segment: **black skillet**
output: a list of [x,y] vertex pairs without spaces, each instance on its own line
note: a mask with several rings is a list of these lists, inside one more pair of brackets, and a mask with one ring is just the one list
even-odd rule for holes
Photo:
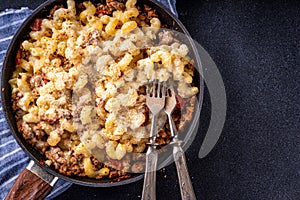
[[[58,179],[62,179],[69,182],[86,186],[99,187],[107,187],[118,186],[134,182],[143,178],[143,174],[134,174],[128,179],[117,182],[110,179],[97,180],[83,177],[70,177],[59,173],[52,168],[44,164],[45,157],[25,141],[21,134],[18,131],[12,107],[11,96],[11,88],[8,82],[15,68],[15,60],[18,49],[25,35],[30,32],[30,26],[35,18],[46,18],[53,6],[57,4],[66,4],[66,0],[49,0],[37,8],[25,21],[16,33],[11,42],[7,51],[2,70],[1,85],[2,91],[1,95],[4,112],[11,131],[20,146],[32,160],[27,168],[22,171],[5,199],[22,199],[23,196],[26,199],[44,199],[51,191],[53,186]],[[183,149],[190,142],[191,134],[197,132],[196,130],[202,105],[203,91],[203,79],[199,72],[202,69],[199,54],[188,32],[181,22],[172,14],[166,9],[155,1],[149,0],[138,0],[138,4],[146,4],[155,9],[159,16],[163,24],[167,24],[169,28],[185,34],[187,36],[185,42],[190,48],[190,56],[196,59],[196,67],[199,71],[195,73],[194,81],[196,86],[200,87],[200,92],[197,97],[198,99],[198,106],[196,107],[194,117],[188,128],[189,130],[183,141]],[[92,0],[92,2],[99,2],[102,0]],[[77,3],[83,0],[76,0]]]

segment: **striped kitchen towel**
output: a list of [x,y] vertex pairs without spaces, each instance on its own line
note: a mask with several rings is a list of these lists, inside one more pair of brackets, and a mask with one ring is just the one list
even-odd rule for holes
[[[0,199],[3,200],[20,172],[27,166],[30,160],[22,150],[13,137],[6,122],[3,111],[3,109],[0,105],[0,175]],[[26,18],[28,16],[32,13],[31,9],[22,7],[24,8],[18,9],[7,9],[4,11],[0,12],[0,69],[2,69],[4,57],[6,53],[7,48],[14,34],[19,27]],[[59,180],[56,184],[51,192],[46,199],[52,199],[60,194],[70,187],[71,183],[61,180]],[[177,15],[175,4],[177,0],[159,0],[163,5],[176,15]]]

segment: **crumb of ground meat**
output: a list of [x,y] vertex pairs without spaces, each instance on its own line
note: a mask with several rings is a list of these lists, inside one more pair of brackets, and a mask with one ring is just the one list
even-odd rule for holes
[[129,174],[125,174],[127,175],[120,176],[119,178],[114,179],[114,181],[119,182],[122,180],[124,180],[129,178],[133,175]]
[[76,13],[80,13],[85,10],[85,5],[84,7],[83,3],[78,3],[80,4],[76,4]]
[[110,7],[116,10],[119,10],[124,11],[126,7],[125,7],[124,3],[119,2],[114,0],[107,0],[106,2],[108,7]]
[[126,171],[125,172],[129,171],[130,167],[131,167],[130,160],[131,159],[123,159],[122,166],[122,171]]
[[108,165],[106,166],[117,170],[120,170],[122,167],[122,162],[118,160],[113,160],[112,159],[108,160],[105,164]]
[[16,57],[16,65],[17,65],[21,64],[22,52],[20,48],[17,52]]
[[64,7],[63,5],[55,5],[50,11],[48,18],[52,18],[54,13],[55,13],[55,11],[61,8],[65,8]]
[[35,88],[33,87],[38,87],[42,86],[42,83],[43,79],[41,75],[39,74],[34,74],[30,79],[30,81],[31,87]]
[[147,5],[144,5],[144,10],[145,10],[147,14],[147,18],[150,20],[155,17],[156,18],[158,18],[158,14],[156,13],[154,9]]
[[112,15],[112,14],[115,10],[119,10],[124,11],[126,7],[125,6],[123,2],[121,2],[113,0],[108,0],[106,1],[106,5],[104,4],[98,4],[96,8],[96,14],[100,16],[103,15]]
[[114,178],[118,176],[119,174],[117,170],[110,170],[109,177],[110,178]]
[[149,116],[149,109],[145,104],[143,107],[143,113],[145,117],[145,121],[144,122],[141,126],[145,126],[144,127],[148,125],[150,123]]
[[159,45],[164,45],[162,44],[168,45],[174,42],[174,32],[168,31],[163,30],[165,31],[161,32],[158,34],[159,38]]
[[40,18],[36,18],[33,23],[32,23],[30,27],[32,31],[40,31],[41,30],[42,20],[44,19]]
[[138,17],[141,21],[145,21],[147,17],[147,14],[145,13],[141,13]]
[[158,134],[163,138],[166,138],[168,135],[165,130],[160,130]]
[[33,145],[36,144],[37,140],[33,132],[31,127],[25,122],[23,120],[19,120],[18,122],[17,120],[17,125],[19,132],[21,132],[24,138],[28,143]]
[[17,111],[16,109],[15,115],[16,119],[21,119],[23,115],[24,115],[28,112],[21,110],[23,109],[18,109]]
[[[156,138],[156,143],[157,143],[161,146],[167,145],[170,141],[170,139],[168,138],[163,138],[159,136]],[[160,148],[159,146],[158,148]]]
[[93,166],[93,170],[96,171],[100,170],[103,166],[103,164],[94,157],[91,157],[91,161]]
[[100,16],[105,15],[111,15],[112,13],[113,12],[109,11],[109,9],[107,5],[99,4],[96,9],[96,14]]
[[125,176],[129,174],[125,172],[120,170],[117,170],[113,168],[111,168],[110,172],[108,177],[112,179],[116,177]]
[[58,112],[58,118],[67,119],[71,119],[72,117],[72,112],[70,110],[66,109],[60,109],[56,112]]
[[136,173],[140,173],[144,171],[145,167],[145,162],[135,162],[132,166],[131,168],[132,172]]
[[[13,103],[12,107],[14,111],[20,110],[19,107],[20,107],[19,105],[19,101],[23,96],[23,94],[21,92],[17,92],[17,93],[12,94],[12,105]],[[17,114],[19,113],[17,111],[16,114],[16,119],[18,119],[22,118],[23,114],[22,116]],[[20,113],[18,114],[22,114],[24,113]],[[24,115],[26,113],[25,111]]]
[[188,107],[187,105],[185,111],[182,115],[182,121],[181,119],[178,125],[178,130],[182,131],[191,120],[192,120],[195,107],[195,104],[196,98],[194,95],[190,101]]
[[137,7],[140,13],[137,18],[138,19],[141,21],[142,21],[149,25],[150,24],[150,20],[155,17],[158,18],[158,14],[156,13],[154,9],[153,9],[149,6],[148,5],[144,5],[143,8],[142,8],[138,6]]
[[143,154],[135,154],[133,155],[132,156],[132,161],[138,161],[145,160],[145,155]]
[[[164,126],[164,129],[159,130],[158,135],[156,139],[156,142],[160,145],[167,145],[170,141],[169,137],[166,136],[170,136],[170,132],[169,130],[167,134],[167,130]],[[166,122],[167,125],[168,121],[168,119]]]
[[99,41],[100,41],[100,37],[101,33],[97,30],[95,30],[91,32],[83,43],[82,46],[83,47],[85,48],[86,46],[91,45],[98,45]]

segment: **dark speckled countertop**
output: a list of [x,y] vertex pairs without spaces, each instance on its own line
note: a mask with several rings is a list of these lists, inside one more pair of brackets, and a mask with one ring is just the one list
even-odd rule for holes
[[[187,152],[188,164],[196,194],[198,199],[227,200],[257,199],[270,200],[300,199],[300,5],[299,1],[281,1],[277,0],[271,1],[249,0],[236,1],[210,0],[177,0],[177,7],[180,18],[195,40],[199,42],[210,54],[216,63],[223,77],[226,89],[228,106],[226,123],[219,143],[207,157],[201,160],[197,156],[203,138],[203,134],[208,126],[210,109],[209,94],[205,92],[203,110],[201,114],[201,124],[199,128],[197,137]],[[93,188],[74,185],[64,193],[55,199],[57,200],[96,199],[140,199],[143,181],[142,180],[135,183],[119,187],[107,188]],[[157,193],[158,199],[169,199],[176,200],[180,197],[175,166],[172,165],[157,173]],[[22,6],[33,8],[37,7],[44,0],[1,0],[0,10],[7,8],[18,8]]]

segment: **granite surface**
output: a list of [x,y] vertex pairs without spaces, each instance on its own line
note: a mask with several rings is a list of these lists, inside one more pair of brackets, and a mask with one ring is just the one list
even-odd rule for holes
[[[205,98],[201,115],[201,123],[195,140],[187,152],[188,165],[197,197],[201,199],[223,200],[260,199],[266,200],[271,199],[300,199],[300,63],[300,1],[274,1],[246,0],[239,1],[207,0],[177,0],[177,7],[180,18],[195,40],[199,42],[210,54],[216,63],[222,75],[226,88],[228,107],[226,123],[219,143],[207,157],[200,160],[197,155],[209,122],[210,110],[209,93],[205,92]],[[107,188],[93,188],[74,185],[60,196],[56,200],[81,199],[140,199],[143,181],[142,180],[135,183],[119,187]],[[174,164],[157,173],[157,191],[158,199],[181,199]],[[0,10],[7,8],[18,8],[22,6],[33,8],[40,4],[43,0],[1,0]]]

